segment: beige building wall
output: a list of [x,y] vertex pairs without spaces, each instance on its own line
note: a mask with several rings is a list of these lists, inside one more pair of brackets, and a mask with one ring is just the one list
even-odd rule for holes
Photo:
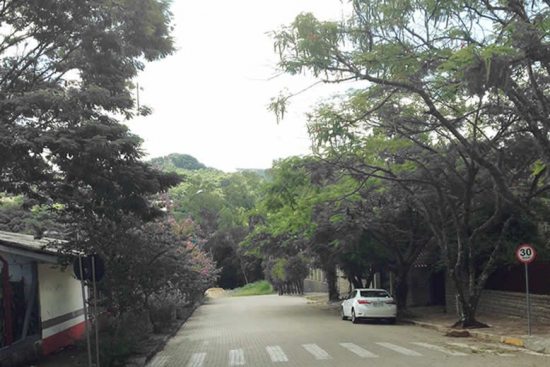
[[[325,273],[320,269],[314,268],[309,270],[309,275],[304,281],[304,288],[305,292],[327,292],[328,290]],[[350,287],[350,283],[345,277],[343,273],[340,269],[337,269],[337,288],[341,298],[348,295]]]
[[42,336],[44,338],[51,336],[78,324],[84,322],[83,309],[83,302],[80,281],[76,279],[69,268],[63,271],[60,267],[49,264],[38,264],[39,293],[39,297],[41,313],[41,319],[43,327]]

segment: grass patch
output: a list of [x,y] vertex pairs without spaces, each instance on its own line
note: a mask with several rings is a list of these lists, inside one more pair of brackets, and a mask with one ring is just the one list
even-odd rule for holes
[[260,295],[273,294],[273,286],[267,281],[264,280],[251,283],[239,288],[234,289],[231,293],[232,296],[245,296]]

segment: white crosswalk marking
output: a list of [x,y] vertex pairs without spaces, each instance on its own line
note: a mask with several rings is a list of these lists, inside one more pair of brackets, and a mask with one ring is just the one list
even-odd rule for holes
[[163,367],[168,362],[169,358],[168,356],[163,356],[160,355],[156,356],[151,360],[147,366],[150,367]]
[[464,343],[452,342],[447,342],[448,345],[451,345],[456,346],[461,348],[472,349],[474,350],[479,349],[474,346],[472,346],[468,344]]
[[423,355],[417,352],[391,343],[379,342],[380,343],[375,343],[381,346],[389,349],[404,355],[413,356],[421,356]]
[[235,349],[229,351],[229,365],[232,366],[238,366],[245,365],[244,351],[241,349]]
[[351,343],[339,343],[341,346],[345,348],[354,353],[360,357],[365,358],[375,358],[379,356],[355,344]]
[[321,360],[332,359],[332,357],[324,350],[317,345],[315,344],[304,344],[301,346],[314,356],[317,360]]
[[280,346],[267,346],[266,349],[270,357],[272,362],[288,362],[288,359],[286,355]]
[[206,357],[206,353],[194,353],[189,361],[187,365],[187,367],[202,367],[204,363]]
[[453,351],[449,349],[439,346],[421,342],[413,342],[411,343],[428,349],[429,349],[453,356],[465,356],[468,354],[461,352]]
[[[424,342],[411,342],[406,343],[422,348],[442,353],[451,356],[469,356],[471,351],[481,353],[490,354],[502,357],[516,357],[522,350],[519,348],[489,344],[477,343],[479,344],[470,344],[455,342],[446,342],[442,345],[432,344]],[[359,345],[349,342],[339,342],[338,344],[350,352],[361,358],[380,358],[384,356],[382,353],[376,354],[366,349]],[[269,345],[264,348],[273,363],[282,363],[289,362],[289,358],[280,345]],[[377,342],[374,344],[400,354],[408,356],[420,356],[424,355],[415,350],[406,348],[399,345],[387,342]],[[308,352],[317,360],[331,360],[334,358],[317,344],[312,343],[301,345]],[[242,366],[246,365],[245,355],[243,349],[233,349],[229,351],[228,366]],[[185,367],[204,367],[206,362],[207,352],[198,352],[191,355]],[[155,357],[145,366],[150,367],[166,367],[172,358],[163,352]],[[536,353],[532,352],[537,355],[544,355]],[[457,346],[461,350],[456,350]]]

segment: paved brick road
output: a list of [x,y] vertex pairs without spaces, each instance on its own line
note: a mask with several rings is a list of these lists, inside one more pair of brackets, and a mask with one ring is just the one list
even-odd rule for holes
[[199,308],[179,332],[156,357],[151,360],[148,367],[154,367],[283,366],[307,367],[312,366],[359,366],[400,367],[431,366],[460,367],[469,366],[492,367],[541,367],[550,365],[550,357],[532,354],[516,348],[482,343],[471,339],[454,339],[445,337],[434,331],[410,325],[389,325],[382,323],[366,323],[355,325],[348,321],[342,321],[332,313],[309,304],[301,297],[258,296],[254,297],[224,298],[213,300]]

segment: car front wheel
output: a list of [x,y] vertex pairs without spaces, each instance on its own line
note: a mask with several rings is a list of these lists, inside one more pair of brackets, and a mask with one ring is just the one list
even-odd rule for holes
[[347,317],[345,316],[343,306],[340,310],[340,315],[342,320],[347,320]]

